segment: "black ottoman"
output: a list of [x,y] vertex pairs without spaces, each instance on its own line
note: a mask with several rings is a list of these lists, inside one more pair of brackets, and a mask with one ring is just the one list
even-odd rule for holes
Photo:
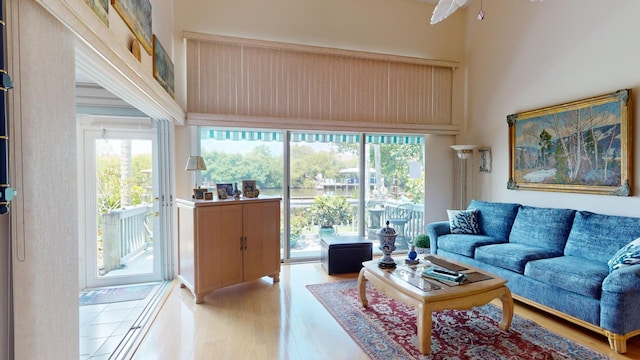
[[360,236],[346,236],[342,237],[329,237],[321,239],[321,263],[329,275],[335,274],[359,272],[362,267],[362,262],[372,260],[372,242]]

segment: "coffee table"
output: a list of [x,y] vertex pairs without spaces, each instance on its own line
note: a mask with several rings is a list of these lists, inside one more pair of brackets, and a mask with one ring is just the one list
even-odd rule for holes
[[[448,309],[466,310],[476,306],[482,306],[497,298],[501,300],[503,312],[499,328],[507,331],[511,324],[514,306],[510,291],[506,285],[507,280],[473,267],[434,255],[428,255],[432,260],[467,269],[460,271],[466,273],[478,273],[484,275],[485,280],[478,281],[455,286],[450,286],[427,278],[427,287],[431,284],[433,288],[425,290],[391,273],[398,270],[403,271],[408,269],[399,265],[397,269],[383,269],[378,266],[377,260],[364,262],[358,278],[359,297],[364,307],[368,307],[368,301],[366,297],[366,282],[370,281],[375,287],[391,297],[417,307],[417,328],[418,350],[425,355],[431,353],[431,342],[432,312]],[[405,260],[395,259],[397,264],[402,264]],[[418,269],[414,266],[412,270],[421,271],[419,264]],[[426,261],[421,259],[423,266]]]

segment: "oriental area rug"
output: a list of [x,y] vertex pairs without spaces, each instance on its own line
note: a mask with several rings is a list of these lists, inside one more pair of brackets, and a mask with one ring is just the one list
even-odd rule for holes
[[416,334],[416,311],[414,307],[388,297],[367,282],[368,307],[364,308],[358,298],[357,279],[351,279],[322,284],[308,285],[307,287],[354,340],[373,359],[534,359],[610,359],[603,355],[543,328],[534,322],[515,315],[509,331],[503,331],[498,327],[503,313],[500,307],[490,304],[468,310],[449,310],[433,313],[431,353],[425,356],[418,352]]

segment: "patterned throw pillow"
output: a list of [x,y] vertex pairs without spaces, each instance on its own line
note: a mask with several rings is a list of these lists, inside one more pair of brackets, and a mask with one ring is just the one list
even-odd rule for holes
[[477,218],[477,209],[473,208],[472,209],[462,210],[447,210],[450,226],[450,232],[453,234],[480,234],[479,224]]
[[620,268],[636,264],[640,264],[640,238],[637,238],[626,245],[622,248],[608,261],[609,271],[616,270]]

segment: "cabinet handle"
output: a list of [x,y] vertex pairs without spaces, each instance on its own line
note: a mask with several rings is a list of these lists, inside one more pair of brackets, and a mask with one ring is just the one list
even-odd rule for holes
[[244,250],[248,249],[247,248],[247,238],[245,235],[244,240]]
[[244,237],[241,237],[240,240],[240,250],[242,251],[244,248]]

